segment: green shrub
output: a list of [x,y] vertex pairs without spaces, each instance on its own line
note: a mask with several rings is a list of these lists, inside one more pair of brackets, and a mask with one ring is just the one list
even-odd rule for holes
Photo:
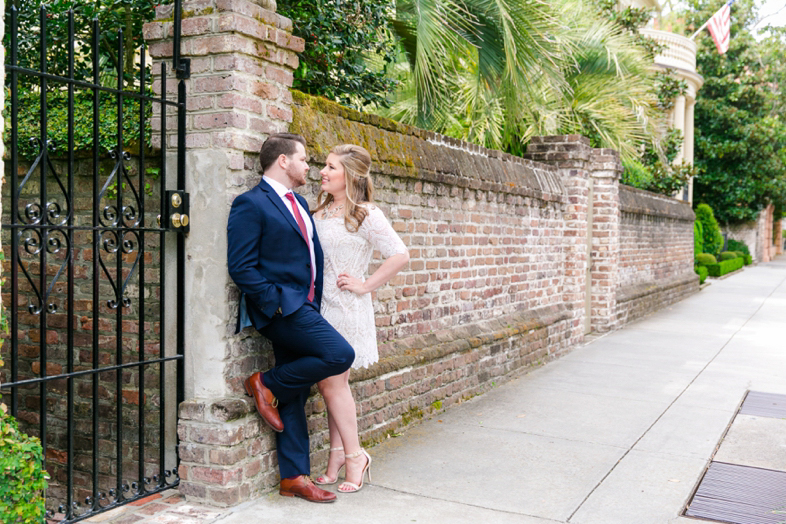
[[695,271],[699,277],[699,284],[703,284],[707,277],[709,273],[708,268],[705,266],[696,266]]
[[714,216],[712,208],[706,204],[699,204],[695,210],[696,220],[702,223],[704,253],[717,255],[723,247],[723,237],[721,233],[720,228]]
[[730,251],[739,251],[747,255],[751,255],[748,246],[744,242],[735,240],[730,238],[727,241],[727,249]]
[[737,258],[739,258],[736,253],[728,251],[725,251],[720,253],[720,257],[719,257],[721,261],[725,260],[729,260]]
[[716,264],[708,265],[707,268],[710,276],[719,277],[739,269],[743,266],[744,262],[742,258],[734,258],[732,259],[722,261]]
[[745,256],[745,254],[741,251],[733,251],[739,259],[740,258],[744,258]]
[[699,254],[704,253],[703,235],[703,231],[702,227],[701,222],[695,220],[693,229],[694,231],[694,258]]
[[0,403],[0,475],[3,479],[0,483],[0,522],[14,524],[22,523],[28,524],[45,522],[45,506],[44,491],[47,486],[47,473],[42,469],[43,457],[42,446],[37,438],[28,436],[19,430],[15,419],[7,413],[7,407]]
[[713,255],[706,253],[701,253],[696,256],[697,264],[700,266],[707,266],[717,264],[717,260]]
[[752,262],[753,260],[751,255],[747,254],[745,255],[744,256],[744,263],[745,265],[749,265],[753,263]]
[[652,182],[653,176],[649,169],[638,160],[634,159],[622,159],[623,171],[620,182],[626,185],[638,188],[644,188],[649,186]]

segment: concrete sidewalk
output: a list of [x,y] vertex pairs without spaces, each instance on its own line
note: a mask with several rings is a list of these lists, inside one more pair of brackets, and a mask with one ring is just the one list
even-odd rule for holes
[[[373,483],[358,494],[340,495],[337,504],[317,505],[272,494],[229,510],[210,510],[180,502],[140,522],[218,522],[222,524],[279,523],[492,523],[659,524],[699,522],[679,516],[733,419],[747,390],[786,394],[786,256],[716,281],[698,294],[653,315],[579,347],[569,355],[461,405],[435,414],[423,423],[371,450]],[[781,446],[778,463],[761,466],[784,469],[784,436],[767,446]]]

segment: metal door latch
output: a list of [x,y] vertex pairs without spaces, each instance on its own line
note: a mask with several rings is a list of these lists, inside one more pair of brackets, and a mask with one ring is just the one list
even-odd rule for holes
[[171,190],[166,191],[165,210],[166,221],[159,215],[157,219],[159,227],[177,231],[187,234],[190,230],[190,205],[188,192],[180,191]]

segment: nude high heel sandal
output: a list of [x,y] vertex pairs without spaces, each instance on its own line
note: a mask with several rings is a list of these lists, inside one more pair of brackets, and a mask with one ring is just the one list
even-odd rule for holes
[[363,469],[359,485],[346,481],[339,485],[338,490],[341,493],[355,493],[361,490],[364,486],[365,475],[368,474],[368,481],[371,482],[371,475],[370,468],[372,460],[369,454],[362,448],[358,452],[350,454],[345,454],[345,458],[354,458],[360,456],[361,454],[365,455],[367,459],[367,463]]
[[[328,477],[326,471],[314,480],[313,482],[318,485],[331,485],[335,484],[338,480],[341,472],[346,466],[346,461],[338,468],[335,480]],[[338,447],[334,448],[330,448],[330,452],[340,451],[344,451],[344,447]]]

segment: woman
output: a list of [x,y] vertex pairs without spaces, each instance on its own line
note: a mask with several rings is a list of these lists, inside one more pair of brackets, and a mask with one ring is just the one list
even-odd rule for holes
[[[314,212],[316,227],[324,253],[323,293],[320,312],[355,350],[356,357],[352,367],[356,369],[369,366],[378,360],[374,314],[370,293],[384,284],[410,261],[407,248],[395,232],[380,209],[372,203],[373,186],[370,176],[371,156],[364,148],[354,145],[341,145],[334,148],[327,158],[326,166],[320,173],[322,178],[321,189]],[[345,481],[337,488],[340,493],[353,493],[362,489],[366,472],[370,473],[371,457],[359,445],[355,404],[349,385],[349,371],[318,382],[318,387],[327,405],[330,442],[330,452],[327,471],[315,479],[315,483],[323,485],[336,483],[341,469],[345,468]],[[374,250],[379,251],[386,260],[368,279],[363,280]]]

